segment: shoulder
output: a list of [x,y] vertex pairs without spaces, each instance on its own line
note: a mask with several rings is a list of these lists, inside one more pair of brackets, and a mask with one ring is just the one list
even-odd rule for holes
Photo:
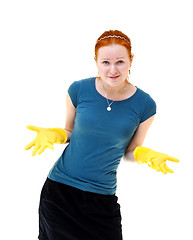
[[72,87],[78,87],[76,88],[83,86],[81,85],[86,85],[90,84],[91,81],[94,81],[95,78],[94,77],[90,77],[90,78],[83,79],[76,81],[75,81],[72,83],[71,84],[69,88]]
[[72,83],[70,85],[68,89],[68,92],[72,92],[76,91],[74,92],[79,92],[82,86],[88,86],[92,80],[93,80],[95,79],[91,77],[91,78],[82,79],[77,81],[75,81]]
[[155,100],[154,100],[150,94],[141,89],[137,87],[138,92],[139,94],[138,95],[141,100],[145,103],[147,102],[148,103],[156,104]]
[[151,97],[150,94],[138,87],[137,88],[141,96],[144,97],[148,98]]
[[91,78],[82,79],[82,80],[75,81],[72,83],[71,84],[68,89],[68,93],[75,107],[78,103],[81,95],[82,94],[86,91],[90,90],[88,89],[92,83],[92,80],[93,82],[95,78],[91,77]]
[[138,96],[139,100],[141,104],[140,103],[141,107],[141,122],[145,121],[146,120],[150,117],[153,116],[156,112],[156,108],[157,108],[155,100],[150,96],[150,94],[144,91],[139,88],[138,89],[139,93]]

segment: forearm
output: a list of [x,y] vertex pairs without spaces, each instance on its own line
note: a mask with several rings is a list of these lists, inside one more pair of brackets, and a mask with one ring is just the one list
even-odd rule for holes
[[127,161],[131,161],[135,162],[136,161],[133,154],[134,151],[128,151],[124,154],[123,159]]
[[71,142],[70,141],[70,140],[72,133],[71,131],[65,129],[65,130],[67,133],[68,138],[66,142],[67,143]]

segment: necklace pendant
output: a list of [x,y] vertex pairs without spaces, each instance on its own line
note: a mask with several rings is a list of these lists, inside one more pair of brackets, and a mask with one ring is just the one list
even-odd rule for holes
[[109,105],[107,108],[107,111],[111,111],[111,107]]

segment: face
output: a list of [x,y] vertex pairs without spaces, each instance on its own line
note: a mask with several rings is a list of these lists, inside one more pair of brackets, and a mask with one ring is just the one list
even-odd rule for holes
[[129,56],[128,51],[124,46],[117,44],[112,44],[114,45],[110,45],[102,47],[98,50],[98,54],[97,59],[95,59],[100,77],[105,83],[112,87],[115,87],[120,85],[124,83],[127,78],[131,65],[131,61],[132,61]]

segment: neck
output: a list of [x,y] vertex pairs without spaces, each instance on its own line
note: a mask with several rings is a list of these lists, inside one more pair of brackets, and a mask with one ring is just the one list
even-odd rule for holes
[[127,78],[124,82],[117,86],[111,86],[109,85],[100,78],[99,79],[99,80],[104,91],[105,91],[106,95],[110,97],[111,96],[118,96],[124,93],[126,89],[130,83],[127,80]]

